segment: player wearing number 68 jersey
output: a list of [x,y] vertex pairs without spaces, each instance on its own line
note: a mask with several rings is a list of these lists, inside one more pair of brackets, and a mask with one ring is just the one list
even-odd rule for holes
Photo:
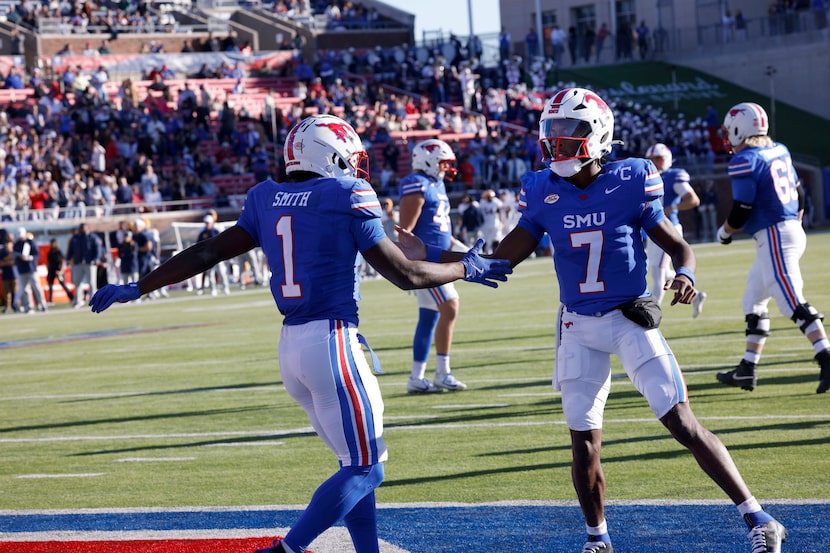
[[[367,155],[355,130],[343,120],[327,114],[301,120],[286,136],[284,155],[289,182],[262,181],[249,191],[238,223],[210,239],[196,243],[135,283],[122,286],[108,285],[95,294],[90,303],[94,312],[105,311],[114,301],[127,302],[164,285],[180,282],[222,261],[242,254],[258,246],[263,249],[272,272],[271,291],[284,320],[278,347],[280,373],[286,390],[305,411],[313,427],[337,458],[338,470],[317,488],[306,510],[285,537],[262,553],[302,553],[316,537],[341,520],[349,530],[356,553],[379,553],[374,489],[382,482],[387,452],[383,436],[383,404],[378,383],[368,366],[357,330],[359,292],[358,253],[385,277],[403,289],[438,286],[461,278],[493,286],[506,279],[509,265],[480,258],[480,242],[457,263],[436,264],[409,260],[407,246],[396,246],[383,232],[380,204],[368,181]],[[303,452],[295,452],[296,462],[302,462]]]
[[522,214],[518,224],[499,244],[492,257],[509,260],[515,266],[530,255],[547,232],[553,243],[554,265],[559,283],[561,305],[558,312],[554,386],[561,391],[561,404],[572,442],[572,479],[585,519],[588,538],[581,553],[612,553],[611,533],[605,519],[604,500],[605,481],[600,459],[604,410],[611,388],[611,355],[616,355],[635,388],[646,398],[653,413],[680,443],[689,449],[702,469],[720,486],[737,507],[749,527],[753,553],[778,553],[785,535],[784,527],[767,514],[750,492],[722,441],[702,426],[691,409],[684,379],[676,359],[659,328],[660,306],[652,296],[647,283],[647,262],[641,238],[641,229],[670,255],[676,273],[664,286],[674,292],[671,304],[691,304],[695,297],[695,256],[689,244],[679,235],[663,211],[660,199],[663,183],[652,161],[634,158],[605,164],[602,159],[611,152],[615,122],[611,108],[594,92],[578,87],[558,91],[545,105],[540,120],[540,146],[548,168],[524,176],[519,206]]
[[756,369],[770,330],[768,303],[773,297],[780,312],[793,321],[811,342],[820,371],[817,393],[826,393],[830,387],[830,346],[823,323],[823,315],[807,302],[803,294],[803,281],[799,261],[806,248],[806,235],[800,222],[804,206],[804,194],[788,149],[768,136],[768,117],[762,107],[754,103],[745,102],[733,106],[725,116],[724,127],[729,146],[735,154],[729,162],[728,171],[732,183],[733,203],[730,213],[717,233],[722,244],[730,244],[733,234],[741,230],[753,237],[756,247],[756,258],[749,272],[742,305],[746,323],[746,351],[736,369],[716,374],[720,382],[752,391],[757,383]]

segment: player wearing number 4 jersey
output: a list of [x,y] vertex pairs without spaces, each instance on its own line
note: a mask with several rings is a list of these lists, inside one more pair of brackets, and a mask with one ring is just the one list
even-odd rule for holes
[[[401,180],[400,187],[399,218],[401,227],[411,232],[426,244],[442,250],[457,246],[467,248],[453,237],[449,201],[444,180],[452,181],[456,174],[455,154],[446,142],[436,139],[428,139],[416,145],[412,153],[412,173]],[[427,393],[466,390],[466,385],[451,373],[450,356],[454,327],[459,311],[459,295],[452,282],[439,287],[415,291],[419,309],[419,315],[413,339],[413,361],[406,389],[408,393]],[[436,356],[436,370],[432,380],[425,377],[427,362],[434,337]]]
[[[561,305],[558,315],[554,387],[561,390],[562,410],[572,438],[572,480],[585,518],[588,537],[582,553],[611,553],[613,548],[604,510],[605,480],[600,459],[604,407],[611,388],[611,354],[617,356],[636,389],[646,398],[653,412],[678,442],[687,447],[706,474],[725,491],[747,523],[753,553],[778,553],[785,536],[785,528],[763,510],[746,485],[727,449],[717,437],[703,427],[692,412],[680,367],[658,327],[661,309],[648,290],[646,256],[640,236],[641,228],[670,255],[677,272],[664,286],[674,292],[671,304],[690,304],[695,298],[694,278],[695,260],[692,250],[665,216],[660,201],[663,185],[653,162],[638,158],[605,164],[601,161],[611,150],[615,122],[611,109],[596,93],[582,88],[563,89],[546,103],[540,121],[540,146],[549,168],[523,176],[519,208],[523,212],[517,226],[500,242],[492,257],[509,260],[513,267],[534,252],[546,232],[554,245],[554,264],[559,283]],[[460,257],[445,252],[444,258]]]
[[[369,368],[359,341],[357,305],[360,295],[356,261],[359,251],[378,272],[403,289],[438,286],[461,278],[494,286],[510,272],[507,262],[496,264],[479,256],[481,241],[457,263],[440,264],[410,261],[405,247],[398,248],[384,233],[379,202],[367,179],[366,153],[355,130],[344,121],[328,114],[303,119],[288,133],[283,151],[290,182],[263,181],[249,191],[238,224],[180,253],[136,283],[122,286],[105,286],[90,301],[93,312],[105,311],[114,301],[127,302],[164,285],[176,283],[208,269],[220,261],[240,255],[260,245],[272,271],[271,291],[284,321],[279,342],[279,366],[285,389],[305,410],[316,432],[336,456],[340,469],[317,488],[306,510],[286,536],[263,553],[302,553],[315,538],[340,520],[350,532],[356,553],[379,553],[374,489],[382,482],[387,452],[383,436],[383,404],[377,381]],[[303,452],[297,451],[294,457],[301,463]]]
[[804,194],[787,148],[768,137],[768,117],[762,107],[753,103],[740,103],[730,109],[724,120],[724,130],[729,146],[735,154],[727,167],[732,184],[733,204],[727,219],[717,233],[722,244],[730,244],[733,234],[742,230],[754,238],[756,247],[756,258],[749,272],[742,304],[746,323],[746,349],[743,359],[734,370],[716,374],[720,382],[752,391],[757,381],[756,369],[770,328],[768,302],[773,297],[780,312],[793,321],[811,342],[820,371],[817,393],[826,393],[830,387],[830,345],[823,324],[823,315],[808,303],[803,294],[803,282],[799,262],[806,248],[806,236],[800,222],[804,206]]

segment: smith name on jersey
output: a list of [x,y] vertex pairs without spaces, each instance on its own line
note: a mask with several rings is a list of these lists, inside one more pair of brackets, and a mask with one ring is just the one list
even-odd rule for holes
[[[352,252],[368,250],[386,236],[381,223],[380,201],[367,181],[351,177],[335,178],[316,178],[301,182],[278,183],[269,179],[258,184],[248,192],[238,224],[248,232],[263,249],[272,272],[271,289],[286,326],[322,319],[338,319],[358,324],[359,278],[357,256]],[[294,251],[317,252],[312,256],[295,256]],[[275,233],[279,240],[267,237],[262,233]]]
[[586,315],[607,313],[626,301],[649,294],[646,282],[647,261],[640,232],[655,227],[665,218],[660,200],[663,193],[663,181],[651,160],[634,158],[607,164],[594,181],[586,189],[580,189],[547,169],[523,176],[519,204],[522,215],[518,224],[540,240],[546,231],[552,240],[560,292],[560,300],[569,310]]

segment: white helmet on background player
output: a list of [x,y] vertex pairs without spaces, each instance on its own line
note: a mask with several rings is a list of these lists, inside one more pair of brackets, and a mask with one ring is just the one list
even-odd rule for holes
[[544,161],[556,175],[567,178],[574,175],[592,160],[597,160],[611,152],[614,127],[614,117],[612,111],[602,98],[592,91],[581,88],[568,88],[560,91],[547,101],[540,117],[539,141]]
[[673,156],[671,151],[664,143],[656,143],[649,147],[644,156],[649,159],[658,158],[663,158],[663,164],[662,168],[657,168],[663,171],[665,171],[671,168],[673,161]]
[[419,143],[413,148],[412,155],[412,166],[414,170],[419,170],[436,179],[441,179],[441,173],[444,172],[444,179],[450,181],[454,179],[457,174],[457,169],[455,168],[456,158],[455,154],[449,145],[444,141],[437,139],[429,139]]
[[769,120],[765,111],[761,106],[755,103],[747,102],[743,102],[732,107],[727,113],[724,120],[723,126],[729,144],[734,148],[738,146],[746,139],[753,136],[766,136],[769,129]]
[[289,132],[284,145],[284,156],[287,174],[297,171],[306,171],[329,177],[337,177],[350,176],[369,180],[368,155],[357,132],[345,121],[335,116],[326,114],[311,116],[301,121]]

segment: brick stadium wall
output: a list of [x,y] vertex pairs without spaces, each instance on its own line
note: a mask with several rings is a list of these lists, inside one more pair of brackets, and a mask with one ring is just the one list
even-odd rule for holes
[[[109,47],[112,54],[135,54],[141,51],[142,45],[147,44],[152,40],[163,43],[166,53],[180,53],[184,42],[201,41],[208,37],[208,33],[177,34],[162,33],[148,34],[136,34],[120,33],[117,39],[109,41]],[[92,46],[97,49],[103,41],[109,38],[109,34],[85,34],[83,35],[49,35],[40,37],[40,46],[39,51],[41,55],[53,56],[67,44],[70,44],[75,54],[81,54],[86,47],[87,41],[91,42]],[[218,34],[214,35],[222,39],[225,35]]]

